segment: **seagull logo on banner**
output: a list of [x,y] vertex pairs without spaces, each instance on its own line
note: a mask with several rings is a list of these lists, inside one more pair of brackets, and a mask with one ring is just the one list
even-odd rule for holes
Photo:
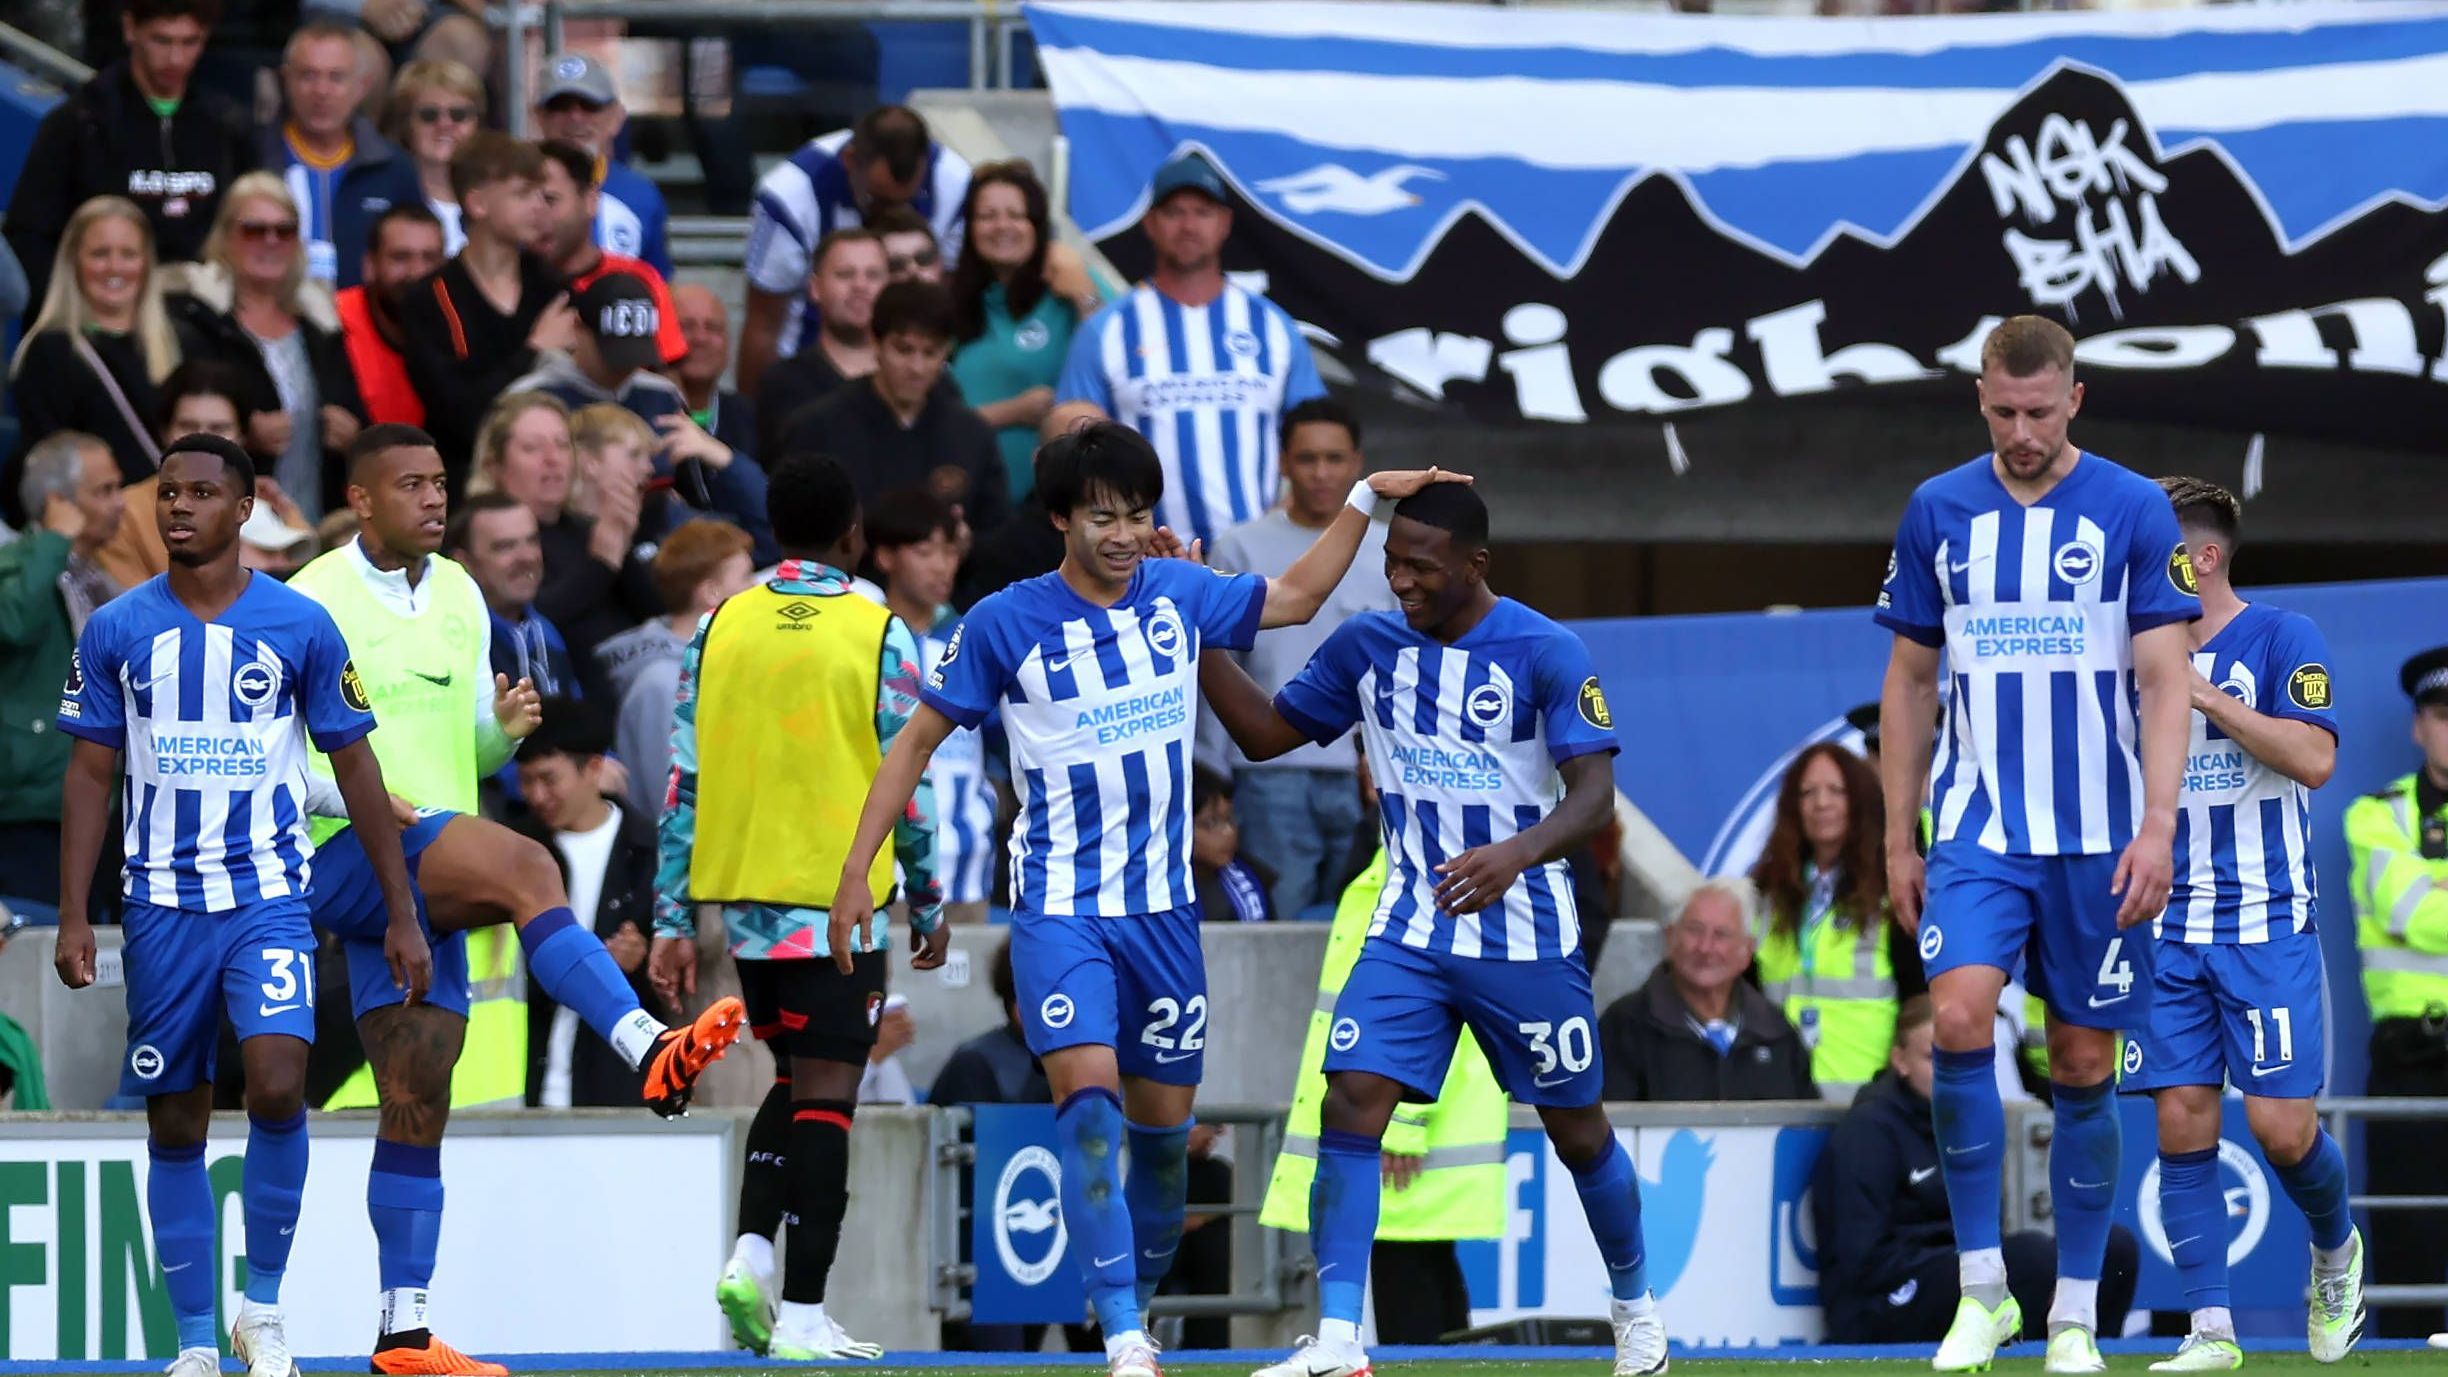
[[1274,195],[1291,212],[1304,215],[1324,211],[1355,215],[1380,215],[1422,204],[1422,198],[1404,188],[1404,183],[1417,176],[1444,181],[1444,174],[1432,168],[1411,164],[1399,164],[1365,177],[1342,165],[1327,162],[1298,173],[1257,183],[1258,189]]

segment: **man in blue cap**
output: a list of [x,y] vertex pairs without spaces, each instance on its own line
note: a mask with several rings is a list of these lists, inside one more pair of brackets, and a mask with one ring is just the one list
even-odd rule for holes
[[1120,420],[1151,440],[1163,464],[1165,479],[1158,520],[1187,540],[1207,540],[1270,509],[1278,500],[1278,418],[1290,408],[1325,392],[1300,326],[1274,302],[1227,279],[1220,258],[1234,218],[1224,178],[1205,154],[1188,150],[1165,164],[1154,177],[1142,226],[1154,250],[1155,266],[1150,278],[1091,318],[1075,335],[1058,387],[1054,430],[1085,414]]

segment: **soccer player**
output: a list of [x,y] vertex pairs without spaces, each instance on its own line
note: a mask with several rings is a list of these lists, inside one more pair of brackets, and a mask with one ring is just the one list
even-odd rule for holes
[[[2152,996],[2152,942],[2123,930],[2157,916],[2167,899],[2189,709],[2186,624],[2201,616],[2194,575],[2173,511],[2157,485],[2067,441],[2083,395],[2067,330],[2038,316],[2015,316],[1985,339],[1977,394],[1994,450],[1920,485],[1903,516],[1874,618],[1895,634],[1879,711],[1890,891],[1897,918],[1917,933],[1937,1015],[1933,1115],[1958,1248],[1962,1297],[1933,1365],[1940,1371],[1982,1370],[2022,1328],[1998,1243],[2005,1126],[1993,1067],[1999,993],[2016,967],[2045,1004],[2055,1130],[2049,1159],[2060,1262],[2045,1363],[2051,1373],[2097,1372],[2096,1301],[2121,1152],[2112,1085],[2117,1029],[2139,1027]],[[1931,767],[1941,654],[1951,673],[1943,743]],[[1924,795],[1935,817],[1926,869],[1916,841]]]
[[[880,1347],[853,1339],[823,1304],[847,1205],[850,1130],[887,990],[886,932],[879,921],[854,950],[839,918],[836,877],[849,846],[856,805],[917,704],[920,651],[906,624],[853,587],[862,541],[858,495],[843,468],[819,454],[788,457],[772,473],[768,507],[785,560],[772,575],[703,617],[684,656],[673,716],[671,772],[659,834],[658,900],[649,978],[670,999],[694,990],[698,904],[719,903],[756,1037],[771,1044],[779,1074],[747,1132],[735,1252],[717,1283],[716,1297],[741,1345],[783,1361],[880,1357]],[[947,947],[934,871],[932,794],[921,789],[894,818],[895,854],[858,873],[888,891],[898,862],[922,970],[942,965]],[[791,1223],[777,1307],[772,1301],[773,1237],[786,1213]]]
[[2160,1214],[2192,1313],[2191,1331],[2173,1358],[2153,1365],[2155,1371],[2215,1371],[2243,1365],[2228,1304],[2229,1221],[2218,1161],[2224,1083],[2242,1090],[2248,1122],[2284,1189],[2310,1222],[2313,1241],[2309,1350],[2320,1363],[2337,1362],[2364,1331],[2361,1240],[2350,1219],[2346,1162],[2314,1112],[2325,1069],[2324,968],[2314,925],[2317,902],[2308,845],[2310,792],[2330,778],[2336,760],[2337,730],[2326,642],[2308,617],[2237,597],[2229,573],[2240,541],[2241,505],[2228,490],[2195,477],[2161,480],[2178,519],[2200,591],[2204,616],[2190,626],[2192,721],[2174,842],[2175,870],[2166,912],[2157,920],[2152,1005],[2125,1053],[2123,1089],[2152,1091],[2157,1112]]
[[1472,1030],[1509,1096],[1536,1108],[1559,1157],[1571,1172],[1610,1278],[1617,1375],[1633,1377],[1667,1370],[1666,1335],[1645,1275],[1638,1177],[1603,1110],[1592,995],[1566,857],[1612,818],[1614,736],[1604,695],[1582,642],[1556,623],[1488,587],[1487,507],[1472,489],[1438,485],[1397,503],[1386,536],[1385,574],[1399,610],[1361,612],[1337,628],[1273,702],[1229,656],[1205,656],[1200,681],[1219,720],[1254,762],[1361,729],[1391,867],[1361,954],[1336,1002],[1323,1068],[1328,1079],[1310,1207],[1322,1313],[1318,1336],[1256,1377],[1364,1377],[1372,1368],[1360,1341],[1361,1308],[1380,1201],[1381,1138],[1400,1103],[1433,1101],[1463,1026]]
[[368,1210],[380,1253],[380,1326],[371,1369],[389,1374],[493,1374],[505,1369],[467,1357],[432,1335],[427,1316],[443,1200],[439,1147],[451,1105],[523,1103],[528,1069],[525,1004],[516,998],[473,999],[467,929],[512,924],[527,976],[601,1036],[633,1067],[646,1066],[645,1103],[667,1118],[684,1110],[698,1075],[739,1035],[745,1020],[739,1000],[719,1000],[689,1026],[669,1029],[645,1011],[600,937],[575,921],[557,863],[543,845],[476,814],[479,781],[500,767],[541,719],[535,687],[491,672],[489,620],[480,592],[459,565],[440,555],[446,503],[444,464],[430,436],[412,426],[369,426],[349,447],[347,498],[361,525],[356,539],[299,570],[289,585],[326,608],[358,654],[364,692],[383,717],[367,744],[387,767],[390,786],[414,812],[399,840],[419,899],[436,974],[428,1001],[404,1004],[374,958],[383,924],[361,831],[328,816],[313,823],[319,849],[312,920],[347,942],[353,1001],[369,1066],[326,1107],[379,1102],[380,1120],[367,1187]]
[[[867,871],[945,737],[1001,709],[1022,809],[1011,843],[1014,900],[1012,951],[1026,1042],[1042,1060],[1056,1100],[1064,1218],[1106,1341],[1112,1377],[1159,1377],[1154,1351],[1142,1328],[1143,1308],[1170,1268],[1183,1228],[1191,1107],[1206,1044],[1208,1008],[1189,853],[1194,668],[1203,645],[1246,650],[1256,630],[1311,618],[1350,565],[1377,497],[1406,497],[1432,482],[1463,479],[1434,470],[1377,474],[1354,485],[1349,505],[1281,579],[1217,575],[1184,560],[1144,558],[1160,533],[1152,516],[1166,485],[1161,460],[1142,435],[1114,422],[1093,422],[1050,442],[1038,454],[1038,489],[1065,548],[1060,568],[988,596],[973,607],[927,678],[919,706],[869,790],[833,910],[832,951],[847,970],[853,929],[875,906]],[[1132,1161],[1125,1181],[1118,1158],[1125,1143]]]
[[71,989],[93,983],[96,951],[88,895],[124,751],[124,944],[130,1037],[120,1090],[145,1098],[149,1133],[148,1214],[178,1334],[172,1377],[218,1374],[216,1204],[204,1159],[219,1029],[224,1013],[238,1032],[250,1123],[242,1195],[249,1277],[230,1343],[253,1377],[289,1377],[293,1370],[278,1303],[309,1162],[303,1084],[314,1027],[314,942],[308,919],[307,758],[310,744],[329,753],[347,813],[360,824],[381,917],[367,975],[413,1003],[426,993],[431,969],[379,764],[366,738],[376,723],[338,628],[319,606],[238,563],[238,530],[253,510],[254,467],[241,447],[224,438],[189,434],[168,446],[154,488],[154,513],[170,568],[98,610],[83,629],[63,693],[56,725],[76,738],[65,779],[58,973]]

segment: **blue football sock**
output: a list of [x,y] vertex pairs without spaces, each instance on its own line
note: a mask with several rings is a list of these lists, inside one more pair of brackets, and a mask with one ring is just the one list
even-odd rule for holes
[[379,1284],[384,1291],[429,1289],[435,1265],[444,1200],[444,1187],[439,1168],[439,1148],[417,1146],[377,1139],[367,1186],[368,1212],[377,1242]]
[[518,931],[531,977],[553,1000],[576,1013],[591,1030],[608,1042],[614,1041],[621,1023],[642,1010],[637,996],[601,939],[577,923],[568,907],[557,907],[541,913]]
[[250,1117],[251,1126],[245,1157],[242,1195],[248,1274],[244,1295],[258,1305],[276,1305],[291,1249],[309,1163],[309,1143],[304,1109],[282,1123]]
[[2306,1218],[2315,1247],[2337,1250],[2347,1243],[2351,1229],[2347,1167],[2340,1148],[2325,1130],[2320,1130],[2311,1151],[2293,1165],[2274,1165],[2282,1188]]
[[1360,1324],[1369,1263],[1379,1215],[1382,1164],[1381,1145],[1378,1139],[1328,1128],[1320,1133],[1310,1206],[1310,1227],[1315,1254],[1322,1319]]
[[2121,1132],[2113,1096],[2113,1080],[2091,1086],[2077,1087],[2053,1082],[2054,1134],[2050,1152],[2050,1171],[2060,1278],[2095,1281],[2100,1278],[2114,1208],[2121,1153]]
[[2216,1148],[2188,1152],[2159,1154],[2159,1205],[2161,1220],[2189,1310],[2230,1306],[2228,1259],[2229,1225],[2221,1187]]
[[1959,1253],[1999,1249],[2003,1203],[2002,1168],[2005,1145],[2005,1121],[1996,1079],[1994,1046],[1962,1051],[1939,1048],[1933,1053],[1933,1123],[1941,1154],[1942,1176]]
[[1124,1192],[1137,1254],[1135,1297],[1142,1315],[1171,1268],[1182,1237],[1186,1208],[1186,1156],[1191,1124],[1154,1128],[1130,1122],[1126,1128],[1129,1156]]
[[1136,1294],[1131,1216],[1122,1189],[1119,1155],[1125,1125],[1120,1101],[1113,1091],[1095,1087],[1074,1091],[1057,1112],[1058,1155],[1061,1168],[1061,1206],[1073,1253],[1084,1278],[1088,1298],[1108,1338],[1142,1329]]
[[1569,1164],[1587,1221],[1610,1275],[1611,1294],[1617,1300],[1635,1300],[1648,1292],[1639,1182],[1629,1155],[1616,1139],[1607,1154],[1588,1163]]
[[216,1220],[203,1143],[177,1148],[148,1143],[147,1203],[158,1261],[164,1274],[180,1348],[217,1348]]

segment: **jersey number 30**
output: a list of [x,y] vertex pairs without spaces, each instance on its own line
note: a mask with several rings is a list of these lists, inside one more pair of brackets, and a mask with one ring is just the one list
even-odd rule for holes
[[1535,1074],[1546,1075],[1558,1070],[1559,1063],[1566,1072],[1577,1073],[1587,1070],[1594,1060],[1594,1046],[1590,1027],[1587,1019],[1575,1017],[1558,1026],[1544,1021],[1520,1023],[1519,1029],[1529,1040],[1531,1053],[1537,1058]]

